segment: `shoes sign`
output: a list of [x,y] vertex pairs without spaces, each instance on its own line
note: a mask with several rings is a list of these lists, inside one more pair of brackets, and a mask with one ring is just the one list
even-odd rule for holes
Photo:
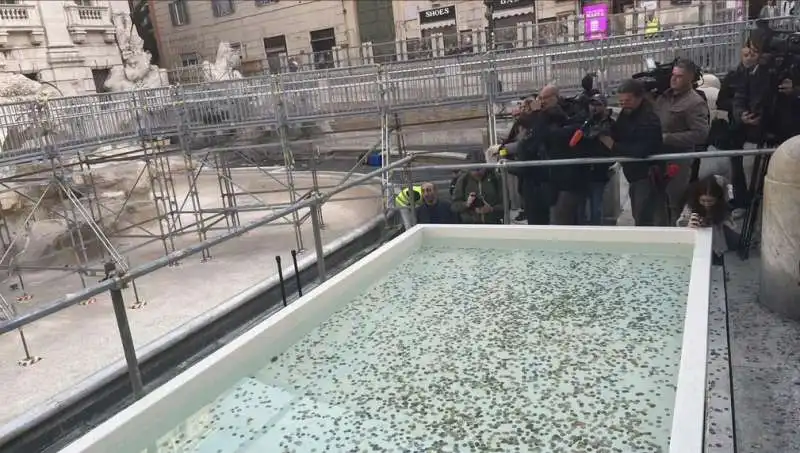
[[421,24],[432,23],[449,20],[453,20],[456,18],[455,9],[455,5],[450,5],[419,12],[419,19]]

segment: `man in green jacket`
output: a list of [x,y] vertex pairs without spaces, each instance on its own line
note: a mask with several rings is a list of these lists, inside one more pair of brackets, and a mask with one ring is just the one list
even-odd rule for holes
[[[502,186],[498,177],[493,171],[482,169],[473,169],[461,175],[455,184],[451,206],[453,211],[460,216],[462,223],[475,224],[500,224],[503,220],[503,209]],[[472,160],[480,163],[484,160],[482,151],[479,156],[475,154]]]

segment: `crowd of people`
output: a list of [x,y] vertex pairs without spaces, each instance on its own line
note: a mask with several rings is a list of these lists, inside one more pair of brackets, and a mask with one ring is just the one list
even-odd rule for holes
[[[678,154],[703,150],[711,143],[720,149],[742,149],[745,142],[773,146],[800,132],[800,82],[767,70],[757,42],[751,42],[742,50],[742,63],[724,78],[717,101],[717,108],[728,112],[729,119],[716,134],[709,135],[712,124],[708,102],[695,88],[701,72],[691,60],[678,60],[673,67],[669,89],[654,97],[643,82],[633,79],[623,81],[616,91],[621,112],[613,119],[605,97],[596,90],[586,91],[578,99],[564,100],[555,85],[545,86],[537,95],[525,99],[515,116],[515,122],[506,140],[486,153],[476,153],[471,157],[479,163],[496,157],[527,161],[597,157],[645,158],[654,154]],[[459,173],[451,183],[451,203],[438,199],[436,188],[428,183],[417,190],[417,223],[471,223],[490,224],[503,222],[503,190],[507,190],[511,209],[520,212],[515,221],[526,221],[531,225],[558,225],[601,224],[603,220],[603,194],[611,174],[612,164],[511,167],[504,183],[493,170],[479,169]],[[752,190],[746,186],[741,157],[731,159],[733,185],[717,175],[698,179],[698,160],[677,158],[672,161],[627,161],[620,164],[628,183],[632,216],[637,226],[672,226],[709,227],[715,230],[715,251],[720,253],[734,243],[730,215],[735,208],[745,208]],[[765,108],[764,86],[773,94],[772,108]]]

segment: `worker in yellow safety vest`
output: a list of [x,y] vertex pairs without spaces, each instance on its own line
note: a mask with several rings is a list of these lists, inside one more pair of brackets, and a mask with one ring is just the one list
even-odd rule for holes
[[[410,207],[411,203],[411,199],[409,196],[409,190],[406,186],[395,198],[395,207]],[[414,198],[414,203],[417,207],[421,201],[422,197],[422,186],[413,186]]]
[[645,37],[650,38],[654,37],[660,30],[660,25],[659,20],[657,16],[653,15],[646,23],[645,32]]
[[406,229],[410,228],[413,224],[411,212],[411,193],[413,193],[413,202],[416,209],[422,202],[422,192],[423,194],[422,186],[417,185],[412,187],[412,192],[410,192],[408,187],[401,190],[394,200],[394,205],[399,209],[403,223]]

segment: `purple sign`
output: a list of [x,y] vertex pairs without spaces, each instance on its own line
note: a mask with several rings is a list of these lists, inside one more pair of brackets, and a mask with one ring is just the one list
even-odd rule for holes
[[585,5],[583,8],[583,13],[585,25],[585,39],[589,40],[605,38],[607,34],[608,22],[608,5],[604,3],[597,4]]

